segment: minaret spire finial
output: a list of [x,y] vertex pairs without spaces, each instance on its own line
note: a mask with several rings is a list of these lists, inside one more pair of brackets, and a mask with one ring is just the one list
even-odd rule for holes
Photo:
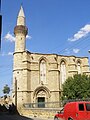
[[21,6],[23,6],[23,2],[21,2]]

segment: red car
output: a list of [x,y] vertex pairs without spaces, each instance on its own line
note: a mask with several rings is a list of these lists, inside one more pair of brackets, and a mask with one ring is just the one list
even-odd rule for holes
[[55,115],[54,120],[90,120],[90,102],[82,101],[78,101],[80,102],[70,102],[65,105],[63,110],[62,110]]

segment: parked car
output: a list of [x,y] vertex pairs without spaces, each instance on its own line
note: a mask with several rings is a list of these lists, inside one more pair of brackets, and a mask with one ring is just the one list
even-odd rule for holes
[[78,101],[80,102],[70,102],[65,105],[63,109],[64,110],[62,110],[56,114],[55,113],[54,120],[90,120],[90,102],[82,101]]

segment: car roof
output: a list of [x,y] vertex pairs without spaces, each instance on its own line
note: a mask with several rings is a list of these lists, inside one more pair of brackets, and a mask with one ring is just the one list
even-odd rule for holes
[[90,103],[90,101],[75,101],[73,102],[69,102],[66,104],[72,104],[83,103]]

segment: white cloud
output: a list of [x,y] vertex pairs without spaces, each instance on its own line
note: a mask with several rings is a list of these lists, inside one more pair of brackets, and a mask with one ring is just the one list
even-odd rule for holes
[[78,40],[82,38],[87,36],[88,34],[89,32],[90,34],[90,24],[85,25],[83,28],[81,28],[75,35],[74,33],[73,37],[68,39],[69,41],[73,42]]
[[11,56],[13,55],[13,52],[8,52],[8,55]]
[[70,50],[67,48],[66,47],[65,52],[66,54],[70,54]]
[[6,53],[4,52],[0,54],[2,56],[12,56],[13,54],[13,52],[10,52]]
[[81,50],[77,49],[73,49],[74,54],[75,53],[77,53]]
[[31,39],[32,37],[28,35],[26,35],[26,39]]
[[15,41],[15,37],[11,34],[10,33],[9,31],[5,36],[4,39],[10,41],[10,42],[14,42]]
[[[12,34],[11,35],[9,31],[5,36],[4,39],[11,42],[15,42],[15,38]],[[31,39],[32,37],[28,35],[27,34],[26,39]]]

